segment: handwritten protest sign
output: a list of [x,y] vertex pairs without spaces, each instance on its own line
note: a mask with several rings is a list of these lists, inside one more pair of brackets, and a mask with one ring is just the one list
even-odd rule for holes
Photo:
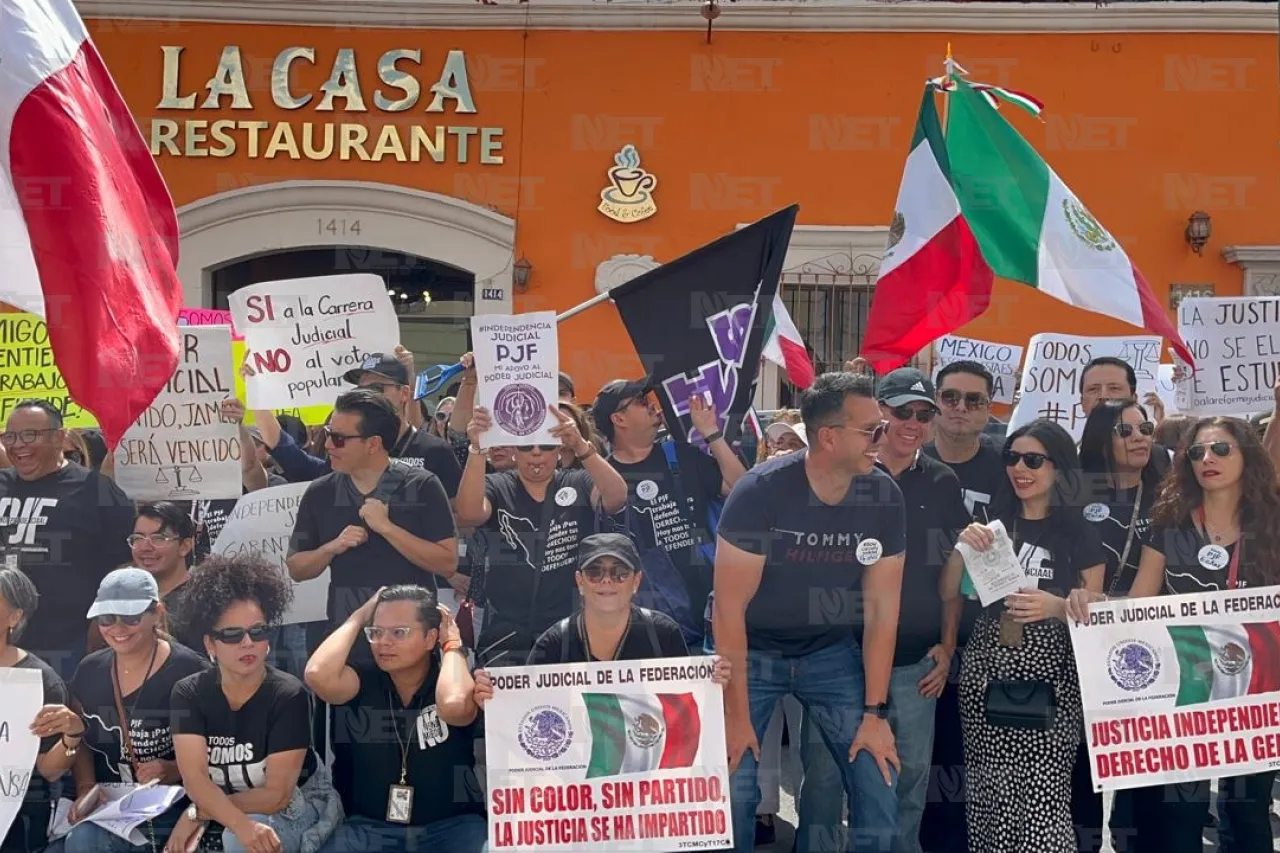
[[[214,309],[184,308],[180,312],[178,324],[182,326],[228,325],[232,327],[232,357],[235,397],[243,401],[247,399],[245,389],[245,379],[241,372],[241,368],[245,361],[246,349],[243,337],[235,330],[231,312]],[[287,415],[297,417],[305,423],[311,425],[319,425],[324,423],[332,411],[332,404],[319,406],[278,408],[273,411],[278,416]],[[245,424],[252,426],[255,421],[253,409],[245,412]]]
[[559,443],[548,431],[558,423],[548,408],[557,402],[559,369],[557,323],[555,312],[534,312],[520,315],[485,315],[472,317],[472,341],[477,373],[478,404],[488,409],[493,419],[493,427],[480,437],[482,448],[516,445],[555,445]]
[[1022,359],[1023,347],[945,334],[935,342],[935,377],[942,368],[955,361],[965,360],[979,362],[992,374],[994,381],[992,402],[1008,404],[1013,402],[1015,384],[1019,365]]
[[1178,307],[1179,330],[1196,361],[1194,375],[1179,385],[1179,409],[1200,416],[1223,415],[1246,415],[1271,410],[1275,404],[1273,388],[1280,370],[1280,297],[1233,297],[1215,298],[1195,297],[1183,300]]
[[115,451],[117,484],[134,500],[236,499],[242,492],[241,447],[237,425],[221,420],[221,402],[232,395],[231,334],[229,326],[192,327],[180,330],[180,363],[174,374],[150,406],[128,430]]
[[248,362],[255,374],[246,381],[246,404],[251,410],[329,405],[347,385],[342,375],[361,364],[373,352],[391,353],[400,342],[397,317],[381,277],[369,274],[350,274],[259,283],[234,292],[229,299],[236,329],[245,337]]
[[1280,761],[1280,674],[1274,654],[1280,643],[1280,586],[1091,604],[1089,624],[1070,626],[1076,660],[1098,663],[1079,670],[1088,745],[1095,790],[1112,790],[1238,776],[1272,770]]
[[63,412],[65,424],[69,429],[98,426],[95,417],[72,400],[63,378],[55,363],[45,321],[38,316],[27,313],[0,314],[0,422],[6,421],[17,403],[29,398],[47,399]]
[[492,669],[495,694],[486,707],[486,742],[490,847],[516,851],[616,851],[661,853],[679,848],[714,849],[733,846],[721,689],[712,683],[713,659],[704,657]]
[[1121,358],[1133,367],[1137,375],[1139,393],[1154,386],[1159,362],[1161,337],[1143,335],[1104,337],[1086,337],[1044,333],[1031,337],[1021,376],[1021,396],[1011,415],[1008,428],[1010,432],[1038,418],[1054,420],[1066,429],[1078,440],[1082,434],[1086,416],[1079,404],[1082,369],[1093,359],[1104,356]]
[[43,704],[43,687],[39,669],[0,668],[0,695],[4,695],[4,701],[0,703],[0,840],[6,836],[23,803],[39,751],[39,739],[28,730]]
[[[277,486],[249,493],[240,497],[212,546],[212,553],[231,556],[244,555],[259,557],[278,566],[284,577],[289,577],[285,563],[300,501],[309,483],[303,482]],[[294,598],[282,624],[295,624],[326,619],[327,613],[327,600],[330,576],[327,568],[319,577],[302,583],[294,583]]]

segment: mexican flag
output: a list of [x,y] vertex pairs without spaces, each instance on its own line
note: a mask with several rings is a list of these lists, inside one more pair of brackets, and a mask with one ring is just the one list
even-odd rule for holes
[[772,312],[765,330],[765,340],[762,356],[785,370],[789,381],[802,390],[807,389],[815,379],[815,369],[802,338],[795,325],[779,293],[774,294]]
[[[908,163],[869,322],[876,348],[864,343],[864,354],[881,371],[900,365],[931,339],[953,330],[986,310],[990,297],[990,274],[1029,286],[1075,307],[1116,318],[1168,339],[1183,361],[1194,362],[1170,317],[1121,246],[1014,127],[963,79],[953,75],[945,140],[928,123],[925,108]],[[970,257],[975,242],[982,264]],[[929,149],[921,149],[920,138],[929,140]]]
[[592,735],[591,755],[587,770],[587,778],[592,778],[692,766],[700,746],[701,726],[698,704],[692,694],[615,694],[589,693],[583,695]]
[[1167,628],[1177,653],[1179,682],[1176,705],[1182,706],[1280,691],[1280,622],[1208,626],[1171,626]]

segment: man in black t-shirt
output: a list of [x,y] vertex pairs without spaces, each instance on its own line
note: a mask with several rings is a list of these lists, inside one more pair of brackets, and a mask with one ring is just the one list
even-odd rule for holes
[[[802,394],[802,413],[809,449],[764,462],[740,478],[724,507],[716,553],[714,627],[717,652],[731,661],[733,677],[725,696],[728,760],[736,770],[731,780],[736,850],[751,851],[759,792],[757,781],[759,743],[779,698],[791,693],[811,712],[823,741],[841,770],[852,817],[851,849],[862,851],[890,851],[897,833],[896,774],[899,764],[889,721],[889,693],[905,548],[905,519],[902,495],[893,478],[874,466],[885,428],[870,377],[827,373]],[[813,850],[821,837],[837,837],[840,826],[800,826],[796,849]],[[853,624],[862,623],[861,645],[854,639]]]
[[[327,433],[327,448],[334,471],[312,482],[300,501],[287,564],[293,579],[300,582],[317,577],[328,567],[331,571],[328,607],[329,625],[339,625],[380,587],[408,583],[434,587],[437,577],[447,579],[457,571],[457,532],[446,494],[438,479],[431,472],[392,464],[387,452],[400,434],[400,421],[388,399],[372,390],[355,390],[339,396]],[[368,645],[361,645],[356,651],[367,659]]]
[[69,681],[85,652],[89,628],[84,616],[102,579],[110,570],[129,563],[131,557],[127,539],[133,527],[134,507],[119,487],[96,471],[66,462],[62,450],[65,434],[61,412],[45,400],[27,400],[16,405],[1,439],[13,467],[0,471],[0,548],[34,583],[40,595],[40,616],[27,630],[24,646]]

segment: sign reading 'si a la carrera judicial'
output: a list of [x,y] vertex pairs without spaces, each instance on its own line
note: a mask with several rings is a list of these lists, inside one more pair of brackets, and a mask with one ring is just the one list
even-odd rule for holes
[[[265,92],[251,92],[245,69],[259,57],[245,57],[237,45],[224,46],[216,68],[188,67],[182,46],[161,46],[163,61],[162,93],[155,109],[165,111],[210,111],[218,114],[211,118],[150,118],[148,136],[153,156],[166,156],[265,159],[422,162],[495,165],[503,164],[503,127],[481,126],[465,119],[477,113],[463,51],[450,49],[440,61],[438,75],[425,70],[422,49],[398,48],[382,52],[376,63],[376,80],[360,79],[355,48],[340,48],[327,57],[312,47],[286,46],[272,59],[269,92],[271,102],[277,109],[314,114],[319,120],[265,120],[254,115]],[[311,67],[329,68],[325,81],[309,88],[300,81],[318,76]],[[425,113],[422,123],[406,122],[404,114],[414,111]]]

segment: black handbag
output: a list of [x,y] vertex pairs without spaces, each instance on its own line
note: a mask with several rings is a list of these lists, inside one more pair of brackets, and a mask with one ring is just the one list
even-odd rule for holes
[[990,681],[987,687],[985,697],[985,713],[988,726],[1043,731],[1053,728],[1056,716],[1056,694],[1052,684],[1044,681]]

